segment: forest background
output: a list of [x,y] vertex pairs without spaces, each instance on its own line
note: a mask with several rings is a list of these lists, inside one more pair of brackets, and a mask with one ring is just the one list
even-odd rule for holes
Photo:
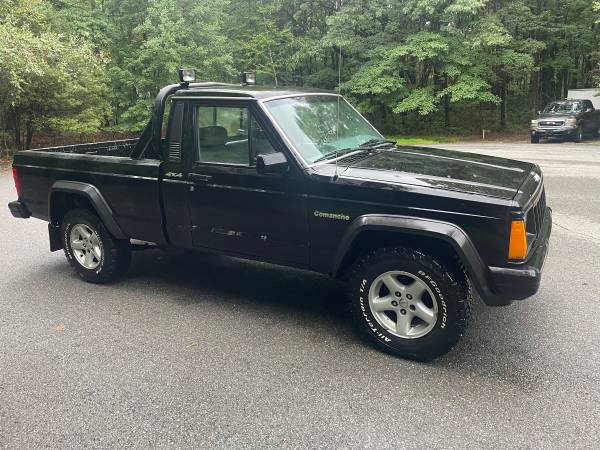
[[178,67],[194,67],[200,80],[235,82],[242,71],[256,70],[259,84],[339,89],[381,130],[389,135],[464,137],[480,135],[483,129],[499,133],[523,132],[538,109],[551,100],[566,97],[568,89],[600,85],[600,2],[585,0],[130,0],[0,0],[0,148],[6,151],[59,142],[96,139],[100,136],[128,136],[139,132],[147,122],[153,99],[161,86],[176,82]]

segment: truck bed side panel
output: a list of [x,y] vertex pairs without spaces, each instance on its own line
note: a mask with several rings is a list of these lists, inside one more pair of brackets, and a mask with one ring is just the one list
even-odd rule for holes
[[159,171],[160,161],[147,159],[136,160],[126,157],[103,156],[29,151],[24,151],[15,155],[14,166],[18,168],[22,186],[21,201],[25,203],[33,216],[48,221],[48,209],[49,193],[52,186],[57,180],[75,181],[92,184],[98,189],[109,205],[119,226],[127,236],[137,239],[160,243],[164,242],[161,223],[162,215],[159,200]]

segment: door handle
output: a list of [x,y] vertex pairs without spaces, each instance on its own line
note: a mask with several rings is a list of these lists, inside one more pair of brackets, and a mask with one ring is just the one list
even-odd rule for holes
[[190,181],[192,181],[202,183],[207,183],[212,180],[212,176],[210,175],[204,174],[190,173],[189,176]]

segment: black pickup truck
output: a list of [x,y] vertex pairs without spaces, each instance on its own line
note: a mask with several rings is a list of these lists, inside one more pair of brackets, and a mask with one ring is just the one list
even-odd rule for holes
[[531,121],[530,130],[530,135],[531,143],[538,144],[541,138],[556,138],[569,139],[579,143],[583,142],[586,135],[597,137],[600,130],[600,110],[596,110],[591,101],[585,100],[563,100],[552,102],[545,107],[544,110],[539,112],[537,118]]
[[378,348],[404,357],[427,361],[452,349],[466,329],[473,291],[488,305],[504,305],[537,292],[551,232],[551,210],[546,206],[542,172],[533,164],[488,156],[417,147],[400,146],[388,141],[343,98],[331,92],[183,82],[163,88],[158,95],[151,120],[139,140],[68,146],[22,151],[14,157],[13,171],[19,199],[8,204],[14,217],[33,217],[48,221],[50,251],[63,249],[67,259],[84,281],[104,283],[126,272],[135,239],[166,247],[195,249],[305,269],[348,280],[349,302],[359,330]]

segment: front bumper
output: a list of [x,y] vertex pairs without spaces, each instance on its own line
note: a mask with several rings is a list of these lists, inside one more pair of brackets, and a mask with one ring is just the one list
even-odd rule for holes
[[549,242],[552,226],[552,213],[551,209],[547,207],[545,212],[543,225],[541,230],[537,237],[530,255],[525,262],[518,265],[518,267],[489,267],[490,279],[495,295],[488,304],[499,305],[509,304],[513,300],[521,300],[533,295],[538,291],[540,284],[542,275],[542,271],[549,248]]
[[9,209],[14,218],[21,218],[25,219],[30,217],[32,215],[31,214],[27,208],[22,202],[18,201],[13,201],[8,204]]
[[554,128],[544,127],[536,127],[530,128],[530,133],[532,137],[569,137],[574,137],[577,131],[577,127],[558,127]]

